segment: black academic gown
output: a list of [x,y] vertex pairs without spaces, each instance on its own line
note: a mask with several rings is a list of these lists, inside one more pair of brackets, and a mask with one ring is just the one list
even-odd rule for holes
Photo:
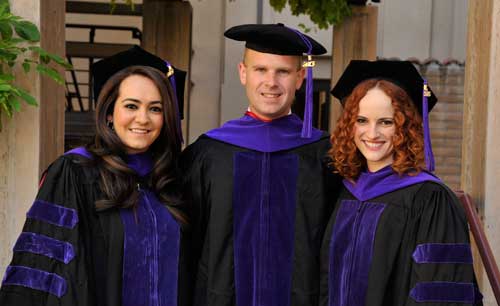
[[[170,246],[175,252],[171,255],[178,259],[178,265],[171,269],[178,277],[172,280],[175,288],[169,289],[169,298],[157,292],[164,282],[164,277],[153,269],[157,265],[148,254],[164,254],[157,250],[164,246],[163,231],[149,226],[139,227],[140,231],[128,228],[136,240],[143,243],[142,248],[148,249],[135,259],[132,255],[127,257],[127,263],[124,267],[124,224],[120,215],[120,209],[110,209],[96,213],[94,202],[102,196],[99,186],[99,176],[95,167],[85,166],[79,162],[86,158],[77,154],[68,154],[59,158],[49,167],[41,187],[29,212],[22,232],[14,247],[13,259],[7,269],[0,292],[0,305],[5,306],[55,305],[68,306],[111,306],[130,305],[130,301],[123,301],[122,296],[148,300],[141,305],[167,305],[164,299],[179,300],[178,305],[187,305],[187,287],[185,276],[186,261],[184,234],[180,229],[179,244]],[[165,222],[166,208],[157,206],[154,210],[148,210],[151,219],[138,215],[138,223],[150,222],[156,218],[156,225]],[[155,196],[149,192],[147,185],[141,185],[141,206],[146,200],[150,208],[156,203]],[[171,234],[178,233],[179,227],[169,219]],[[145,266],[151,267],[151,271],[131,272],[127,269],[140,269]],[[133,220],[133,210],[126,210],[124,215]],[[122,286],[125,282],[130,285],[137,284],[136,288],[126,288]],[[144,230],[149,231],[148,237],[140,237]],[[155,242],[150,239],[151,235],[155,236]],[[131,262],[137,266],[130,268]],[[149,294],[155,296],[151,300]],[[135,278],[143,282],[138,283]]]
[[344,180],[344,186],[327,228],[321,252],[321,306],[360,306],[447,305],[479,305],[481,300],[474,275],[467,222],[462,207],[454,194],[441,182],[430,174],[424,173],[416,177],[398,177],[389,166],[377,173],[363,173],[355,185]]
[[[246,148],[203,135],[194,143],[186,148],[181,159],[183,165],[188,194],[192,196],[193,256],[197,268],[194,305],[226,306],[237,305],[287,306],[292,305],[300,306],[317,305],[319,290],[319,250],[325,227],[333,206],[326,201],[327,193],[335,190],[327,184],[334,184],[333,180],[327,179],[328,173],[325,166],[325,159],[329,144],[329,136],[318,131],[318,136],[314,141],[291,148],[276,151],[272,149],[265,151]],[[228,138],[233,137],[244,145],[246,140],[254,137],[266,143],[280,124],[258,122],[247,116],[236,120]],[[295,123],[300,136],[301,121],[293,115],[282,127],[288,131],[290,124]]]

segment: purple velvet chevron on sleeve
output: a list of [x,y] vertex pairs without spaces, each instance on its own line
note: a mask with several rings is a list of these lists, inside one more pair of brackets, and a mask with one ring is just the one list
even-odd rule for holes
[[75,252],[72,244],[67,242],[62,241],[40,234],[28,232],[23,232],[19,237],[13,249],[14,252],[28,252],[41,255],[46,256],[67,264],[75,257]]
[[47,292],[60,298],[67,292],[67,284],[64,278],[56,274],[40,270],[22,266],[8,266],[1,286],[10,285],[27,287],[29,288],[42,291]]
[[428,302],[441,303],[439,302],[460,303],[465,303],[472,304],[477,300],[475,287],[473,283],[443,282],[418,282],[410,292],[410,297],[419,303]]
[[36,200],[28,212],[27,217],[52,224],[58,226],[73,229],[78,222],[78,214],[75,209],[69,208],[52,203],[41,200]]
[[417,246],[412,256],[415,262],[419,264],[424,263],[449,263],[468,264],[472,264],[473,260],[470,245],[466,243],[427,243],[425,244],[421,244]]

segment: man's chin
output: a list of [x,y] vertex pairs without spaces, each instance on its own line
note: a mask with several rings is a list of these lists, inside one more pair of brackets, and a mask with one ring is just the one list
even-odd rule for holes
[[280,118],[287,115],[289,113],[285,112],[275,112],[271,113],[265,113],[261,115],[264,118],[268,120],[272,120]]
[[269,107],[259,108],[261,109],[252,108],[251,106],[250,110],[259,117],[268,120],[272,120],[285,116],[289,114],[289,109],[284,109],[281,107],[277,107],[278,105],[275,105],[276,107],[271,106],[272,105],[266,105]]

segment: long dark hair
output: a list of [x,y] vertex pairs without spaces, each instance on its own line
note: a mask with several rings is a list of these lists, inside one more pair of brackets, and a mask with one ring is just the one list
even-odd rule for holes
[[146,77],[154,82],[160,93],[164,119],[164,123],[159,136],[149,148],[153,161],[153,170],[149,177],[148,184],[177,220],[186,224],[187,220],[181,209],[182,201],[179,193],[178,166],[178,161],[181,149],[181,140],[175,102],[176,103],[174,92],[168,80],[162,72],[151,67],[143,66],[131,66],[114,74],[104,85],[99,95],[96,110],[96,134],[94,142],[86,147],[94,156],[93,161],[98,168],[101,177],[100,184],[104,197],[95,202],[97,210],[103,210],[114,207],[121,208],[134,207],[137,203],[139,195],[138,185],[140,181],[139,176],[127,166],[125,159],[126,154],[125,147],[119,137],[107,124],[107,117],[113,113],[114,106],[119,94],[120,86],[123,80],[132,75],[138,75]]

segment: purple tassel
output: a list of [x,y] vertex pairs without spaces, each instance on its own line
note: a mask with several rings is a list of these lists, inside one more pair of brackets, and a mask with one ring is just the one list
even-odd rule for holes
[[[177,99],[177,91],[176,87],[175,74],[172,72],[173,73],[169,76],[167,75],[173,89],[175,102],[174,100],[174,102],[177,119],[177,123],[179,134],[179,138],[180,136],[181,143],[184,143],[183,139],[181,123],[180,116],[180,112]],[[164,60],[168,68],[173,70],[173,68],[168,61]]]
[[303,138],[312,138],[312,126],[313,104],[313,71],[314,63],[311,58],[312,46],[311,42],[300,32],[292,28],[288,28],[296,33],[303,41],[306,45],[308,49],[307,53],[308,59],[306,63],[306,69],[307,73],[306,80],[306,94],[304,112],[303,124],[301,136]]
[[435,165],[431,142],[429,123],[428,101],[428,97],[430,93],[427,88],[427,80],[424,79],[424,87],[423,91],[422,110],[423,124],[424,132],[424,150],[426,166],[429,172],[433,172],[435,169]]
[[304,112],[304,120],[301,137],[304,138],[311,138],[312,128],[313,103],[313,74],[312,67],[307,67],[306,91],[306,98]]

